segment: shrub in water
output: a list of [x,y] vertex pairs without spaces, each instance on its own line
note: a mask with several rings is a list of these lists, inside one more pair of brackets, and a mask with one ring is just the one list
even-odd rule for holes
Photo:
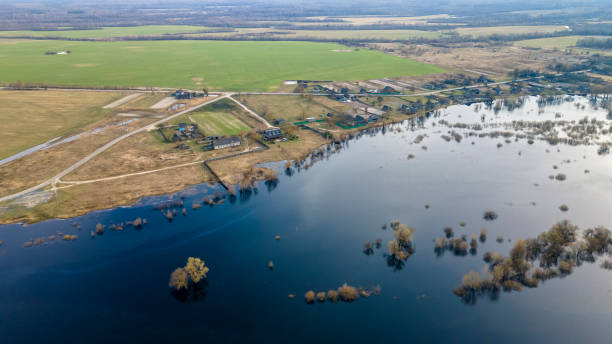
[[338,291],[334,290],[330,290],[327,292],[327,296],[330,301],[334,302],[334,303],[338,301],[339,296]]
[[170,279],[169,286],[177,290],[184,289],[188,288],[187,287],[188,277],[186,270],[182,268],[176,268],[172,273]]
[[359,296],[357,289],[355,287],[347,285],[347,283],[345,283],[340,287],[337,290],[341,300],[345,302],[351,302],[356,300]]
[[498,218],[498,214],[494,211],[492,210],[488,210],[484,212],[483,218],[488,221],[492,221]]
[[310,304],[314,303],[315,298],[315,294],[314,291],[310,290],[306,292],[304,296],[305,298],[306,303]]
[[484,243],[486,241],[487,235],[487,230],[486,228],[482,228],[480,232],[480,236],[479,237],[480,241]]

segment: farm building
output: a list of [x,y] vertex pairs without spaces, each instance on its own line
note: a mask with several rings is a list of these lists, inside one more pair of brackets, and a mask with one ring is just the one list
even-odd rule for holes
[[282,118],[279,118],[275,119],[273,123],[277,126],[285,123],[286,121],[286,120]]
[[205,94],[203,93],[199,93],[188,91],[184,91],[186,90],[179,89],[172,93],[172,96],[177,99],[183,99],[200,98],[205,96]]
[[179,123],[172,137],[172,141],[179,141],[197,139],[201,138],[202,136],[201,132],[200,132],[197,124]]
[[280,129],[278,128],[268,128],[270,129],[265,129],[263,135],[264,140],[274,140],[282,137],[282,133]]
[[231,136],[233,137],[221,138],[213,141],[213,149],[217,150],[218,149],[230,148],[231,147],[239,146],[241,143],[239,138],[235,136]]

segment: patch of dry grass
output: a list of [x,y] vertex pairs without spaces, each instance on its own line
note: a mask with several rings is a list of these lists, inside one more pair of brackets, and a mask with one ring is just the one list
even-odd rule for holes
[[0,91],[0,109],[2,109],[0,117],[3,129],[0,138],[0,159],[4,158],[60,136],[66,136],[78,133],[89,125],[112,113],[113,111],[102,109],[103,106],[126,95],[120,92],[66,91],[46,90],[48,91]]

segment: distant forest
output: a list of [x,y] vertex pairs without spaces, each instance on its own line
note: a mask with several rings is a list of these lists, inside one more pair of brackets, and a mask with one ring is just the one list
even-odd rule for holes
[[[566,0],[561,2],[553,0],[541,0],[537,1],[517,0],[504,1],[500,0],[432,0],[425,2],[414,0],[384,0],[378,1],[356,0],[144,0],[123,1],[115,0],[98,1],[52,0],[34,2],[25,0],[0,3],[0,30],[45,30],[66,27],[85,29],[108,26],[163,25],[202,25],[212,27],[266,27],[273,20],[279,28],[304,28],[302,23],[313,22],[321,24],[339,23],[338,16],[418,16],[438,14],[450,14],[451,18],[435,18],[428,20],[428,25],[417,25],[420,30],[439,30],[451,24],[466,26],[531,25],[567,25],[571,27],[595,19],[599,24],[612,21],[612,9],[607,0]],[[369,29],[398,29],[399,27],[383,24],[370,26]],[[294,27],[293,23],[300,21],[302,26]]]
[[584,38],[577,41],[576,46],[581,47],[599,49],[612,49],[612,38],[603,39],[593,38]]

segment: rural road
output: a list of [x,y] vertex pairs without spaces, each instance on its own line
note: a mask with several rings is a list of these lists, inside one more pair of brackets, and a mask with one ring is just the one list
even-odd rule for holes
[[133,135],[146,131],[150,128],[153,128],[157,125],[168,121],[192,111],[217,101],[230,97],[233,94],[225,94],[209,101],[202,103],[190,108],[164,118],[153,123],[130,132],[116,138],[97,149],[77,162],[53,177],[40,184],[11,195],[0,197],[0,202],[11,200],[25,195],[32,192],[39,190],[55,183],[61,178],[77,169],[100,154],[121,141]]

